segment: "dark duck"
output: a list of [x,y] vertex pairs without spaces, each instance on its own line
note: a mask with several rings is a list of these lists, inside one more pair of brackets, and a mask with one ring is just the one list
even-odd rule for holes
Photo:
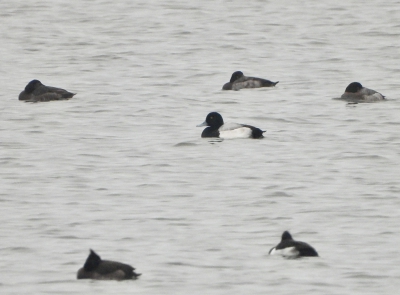
[[314,257],[319,255],[314,248],[308,244],[304,242],[294,240],[289,232],[285,231],[282,235],[280,243],[276,246],[272,248],[269,252],[270,255],[281,255],[288,258],[309,257]]
[[21,92],[19,96],[19,100],[29,102],[44,102],[58,100],[67,100],[73,97],[75,93],[68,92],[67,90],[60,88],[43,85],[39,80],[32,80],[26,85],[25,89]]
[[280,81],[274,82],[265,79],[253,77],[246,77],[241,71],[237,71],[233,73],[229,82],[223,85],[223,90],[239,90],[245,88],[251,88],[270,87],[274,87]]
[[101,257],[90,248],[90,253],[83,267],[79,269],[77,275],[77,279],[83,279],[106,280],[122,280],[137,279],[141,275],[134,272],[135,268],[127,264],[122,263],[113,261],[103,260],[100,258]]

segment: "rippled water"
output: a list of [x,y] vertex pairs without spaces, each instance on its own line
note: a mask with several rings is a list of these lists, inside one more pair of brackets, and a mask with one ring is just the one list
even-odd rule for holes
[[[67,294],[79,292],[89,294],[294,294],[394,294],[400,286],[399,230],[400,216],[399,182],[400,118],[398,53],[400,45],[400,1],[394,1],[279,1],[207,1],[184,3],[177,1],[35,1],[0,2],[1,77],[0,208],[0,289],[2,294]],[[76,281],[76,272],[84,263],[91,247],[104,258],[132,264],[142,276],[139,280],[126,282]],[[196,127],[210,111],[219,111],[226,121],[251,124],[268,131],[264,140],[208,140],[199,138],[202,130]],[[36,78],[48,85],[61,87],[78,94],[69,101],[30,104],[19,102],[16,97],[29,81]],[[295,239],[306,241],[316,248],[321,258],[289,260],[268,256],[269,249],[278,243],[283,230],[290,230]],[[354,80],[387,96],[387,102],[352,105],[332,99],[340,96],[348,84]],[[230,91],[219,90],[236,69],[248,74],[280,82],[276,88]]]

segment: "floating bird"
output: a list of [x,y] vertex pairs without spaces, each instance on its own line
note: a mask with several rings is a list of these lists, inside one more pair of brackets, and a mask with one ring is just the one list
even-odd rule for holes
[[252,77],[246,77],[241,71],[237,71],[233,73],[229,82],[223,85],[223,90],[239,90],[243,88],[253,88],[268,87],[272,87],[276,85],[280,81],[276,82],[272,82],[268,80],[260,78]]
[[118,280],[137,279],[137,277],[141,275],[134,272],[135,268],[129,265],[118,262],[112,261],[103,260],[90,248],[90,253],[83,267],[79,269],[77,275],[77,279],[84,279],[107,280]]
[[32,80],[26,85],[25,90],[21,92],[19,96],[19,100],[30,102],[44,102],[56,100],[66,100],[72,98],[75,94],[63,89],[44,85],[38,80]]
[[253,126],[242,124],[236,124],[238,123],[230,124],[224,124],[223,118],[218,112],[212,112],[207,115],[205,122],[196,126],[198,127],[209,126],[203,130],[201,137],[205,138],[209,137],[226,138],[252,138],[256,139],[263,138],[263,133],[266,132],[260,129]]
[[288,231],[284,231],[282,235],[281,242],[276,246],[272,248],[269,252],[270,255],[281,255],[285,257],[292,258],[307,256],[318,256],[318,254],[314,248],[305,242],[295,241],[292,237]]
[[353,82],[349,84],[345,90],[344,94],[342,94],[341,99],[344,100],[354,102],[371,102],[384,100],[386,98],[382,94],[376,91],[362,86],[361,83],[357,82]]

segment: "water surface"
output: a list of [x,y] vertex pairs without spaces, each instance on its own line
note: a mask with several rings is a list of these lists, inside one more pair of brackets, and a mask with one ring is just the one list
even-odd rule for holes
[[[1,205],[0,252],[0,287],[3,294],[39,293],[62,294],[80,293],[93,294],[267,294],[394,294],[400,288],[399,227],[400,119],[398,54],[400,45],[400,2],[326,1],[315,2],[271,1],[207,1],[184,3],[177,1],[77,1],[61,2],[32,0],[0,3],[1,47],[0,135],[0,201]],[[83,264],[89,252],[92,247],[102,258],[130,263],[143,275],[139,280],[126,282],[76,281],[76,272]],[[251,124],[267,131],[264,140],[208,140],[200,138],[202,128],[196,128],[212,110],[220,112],[226,121]],[[69,101],[30,104],[17,101],[18,94],[31,79],[39,79],[43,84],[61,87],[78,94]],[[286,260],[268,256],[269,249],[278,243],[283,230],[289,230],[295,239],[306,241],[315,247],[321,257],[317,259]],[[354,80],[387,96],[387,102],[352,105],[332,99],[340,96],[348,84]],[[219,90],[237,69],[245,74],[280,82],[275,88],[229,91]]]

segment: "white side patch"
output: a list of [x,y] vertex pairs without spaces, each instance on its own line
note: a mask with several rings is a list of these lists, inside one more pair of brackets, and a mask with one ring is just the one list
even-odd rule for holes
[[223,131],[220,130],[220,138],[228,139],[235,138],[250,138],[252,134],[252,130],[250,128],[246,127],[241,127],[236,129]]
[[270,253],[270,255],[280,255],[284,257],[293,258],[298,256],[299,254],[295,247],[287,247],[287,248],[276,250],[276,248],[273,248]]
[[367,88],[363,87],[360,91],[360,92],[363,96],[363,99],[368,102],[370,102],[384,100],[383,96],[378,92],[374,90]]
[[226,123],[219,128],[220,133],[222,131],[228,131],[236,129],[243,127],[243,125],[242,124],[234,123]]
[[376,93],[372,95],[366,97],[366,100],[371,101],[375,101],[384,100],[383,96],[379,93]]

